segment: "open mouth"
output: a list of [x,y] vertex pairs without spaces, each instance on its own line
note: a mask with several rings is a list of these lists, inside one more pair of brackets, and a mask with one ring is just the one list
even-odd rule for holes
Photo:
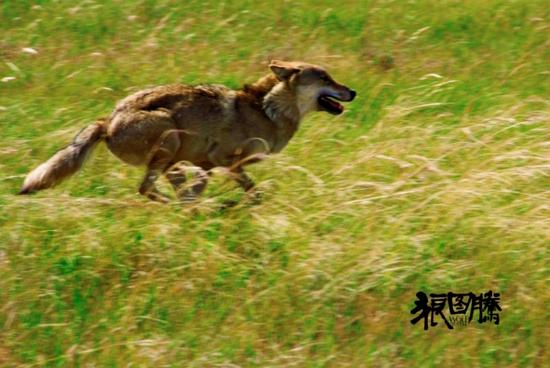
[[337,115],[341,114],[344,110],[344,108],[341,104],[337,102],[335,97],[327,95],[320,95],[317,100],[320,107],[324,110],[332,114]]

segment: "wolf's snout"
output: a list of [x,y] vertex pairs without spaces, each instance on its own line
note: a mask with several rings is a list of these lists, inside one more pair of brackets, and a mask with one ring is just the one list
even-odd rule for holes
[[339,93],[337,98],[342,101],[348,102],[353,101],[357,94],[356,91],[346,86],[341,86]]

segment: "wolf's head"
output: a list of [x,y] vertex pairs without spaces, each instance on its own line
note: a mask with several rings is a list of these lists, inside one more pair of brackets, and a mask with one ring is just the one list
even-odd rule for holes
[[319,66],[301,62],[290,62],[271,60],[269,67],[281,83],[281,88],[289,89],[295,100],[296,106],[299,112],[300,118],[309,112],[314,111],[325,111],[335,115],[341,114],[345,108],[337,101],[351,101],[356,97],[356,92],[348,87],[338,83],[330,76],[326,70]]

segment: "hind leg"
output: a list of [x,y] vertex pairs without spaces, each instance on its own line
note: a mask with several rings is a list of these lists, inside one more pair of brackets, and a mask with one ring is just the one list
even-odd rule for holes
[[142,182],[139,188],[139,193],[154,201],[163,203],[167,203],[171,200],[169,197],[159,191],[154,184],[158,177],[161,171],[153,167],[153,168],[150,167],[146,173],[145,177]]
[[185,187],[186,179],[186,169],[179,166],[173,166],[167,170],[164,174],[167,179],[175,192],[177,197],[180,198]]
[[186,181],[185,172],[179,169],[174,170],[170,170],[165,174],[174,189],[179,200],[185,203],[193,202],[206,188],[208,181],[208,174],[205,170],[198,168],[190,185],[186,186],[185,183]]
[[166,136],[160,138],[160,142],[154,150],[153,154],[147,166],[147,170],[144,178],[139,188],[139,193],[147,197],[152,200],[165,203],[169,202],[169,197],[168,197],[157,190],[155,183],[159,175],[163,174],[168,168],[180,146],[180,141],[178,135],[174,132],[168,132],[164,135]]

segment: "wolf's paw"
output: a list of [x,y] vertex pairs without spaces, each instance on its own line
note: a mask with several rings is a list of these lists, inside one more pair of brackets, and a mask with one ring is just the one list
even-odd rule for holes
[[190,192],[186,192],[182,194],[184,195],[180,195],[178,196],[178,200],[181,204],[185,205],[188,205],[196,203],[199,197],[195,194]]
[[229,199],[227,200],[222,201],[220,208],[221,209],[223,210],[229,208],[236,206],[239,202],[238,200]]
[[260,205],[263,200],[264,195],[262,191],[257,190],[253,190],[249,192],[247,192],[247,202],[251,204],[252,205]]

